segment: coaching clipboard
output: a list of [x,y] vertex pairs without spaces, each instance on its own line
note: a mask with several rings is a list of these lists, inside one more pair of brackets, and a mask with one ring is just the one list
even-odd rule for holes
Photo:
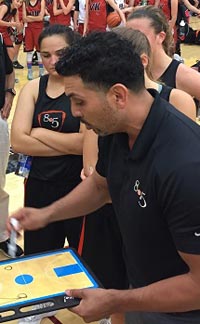
[[[80,300],[75,298],[70,297],[65,294],[65,290],[70,289],[93,288],[97,288],[101,286],[98,280],[73,248],[64,248],[50,252],[31,255],[4,261],[0,261],[0,323],[12,320],[19,318],[51,311],[75,306],[79,304]],[[50,307],[33,310],[33,305],[41,304],[46,302]]]

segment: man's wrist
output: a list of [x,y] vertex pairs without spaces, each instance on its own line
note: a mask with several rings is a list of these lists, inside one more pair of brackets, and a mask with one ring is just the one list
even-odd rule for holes
[[107,292],[109,297],[108,304],[110,304],[109,308],[110,308],[111,313],[125,313],[126,311],[127,303],[126,294],[127,290],[121,290],[109,289]]
[[54,221],[54,217],[56,218],[54,214],[55,214],[55,211],[54,204],[52,204],[46,207],[44,207],[44,219],[45,217],[44,221],[46,224],[47,225],[52,222]]

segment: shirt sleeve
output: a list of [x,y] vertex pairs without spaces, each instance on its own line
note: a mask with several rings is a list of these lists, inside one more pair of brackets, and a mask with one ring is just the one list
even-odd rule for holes
[[200,164],[194,161],[192,162],[186,163],[181,167],[177,171],[176,167],[172,173],[162,184],[162,188],[159,193],[158,199],[161,203],[161,207],[164,211],[163,214],[167,223],[177,249],[182,252],[193,254],[200,254]]

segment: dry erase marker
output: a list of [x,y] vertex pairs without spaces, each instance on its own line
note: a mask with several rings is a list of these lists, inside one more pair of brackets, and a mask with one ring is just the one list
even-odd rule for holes
[[12,226],[10,238],[10,241],[8,245],[8,252],[11,257],[14,258],[16,257],[17,245],[16,246],[17,238],[17,231],[19,222],[14,218],[11,218],[10,221],[10,223]]

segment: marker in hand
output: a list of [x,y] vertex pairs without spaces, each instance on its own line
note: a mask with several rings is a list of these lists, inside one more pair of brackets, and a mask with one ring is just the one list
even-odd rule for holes
[[14,258],[16,257],[17,246],[16,241],[17,243],[17,238],[18,234],[17,236],[19,226],[19,222],[14,218],[10,218],[10,223],[12,227],[10,237],[10,243],[8,245],[8,252],[11,257]]

